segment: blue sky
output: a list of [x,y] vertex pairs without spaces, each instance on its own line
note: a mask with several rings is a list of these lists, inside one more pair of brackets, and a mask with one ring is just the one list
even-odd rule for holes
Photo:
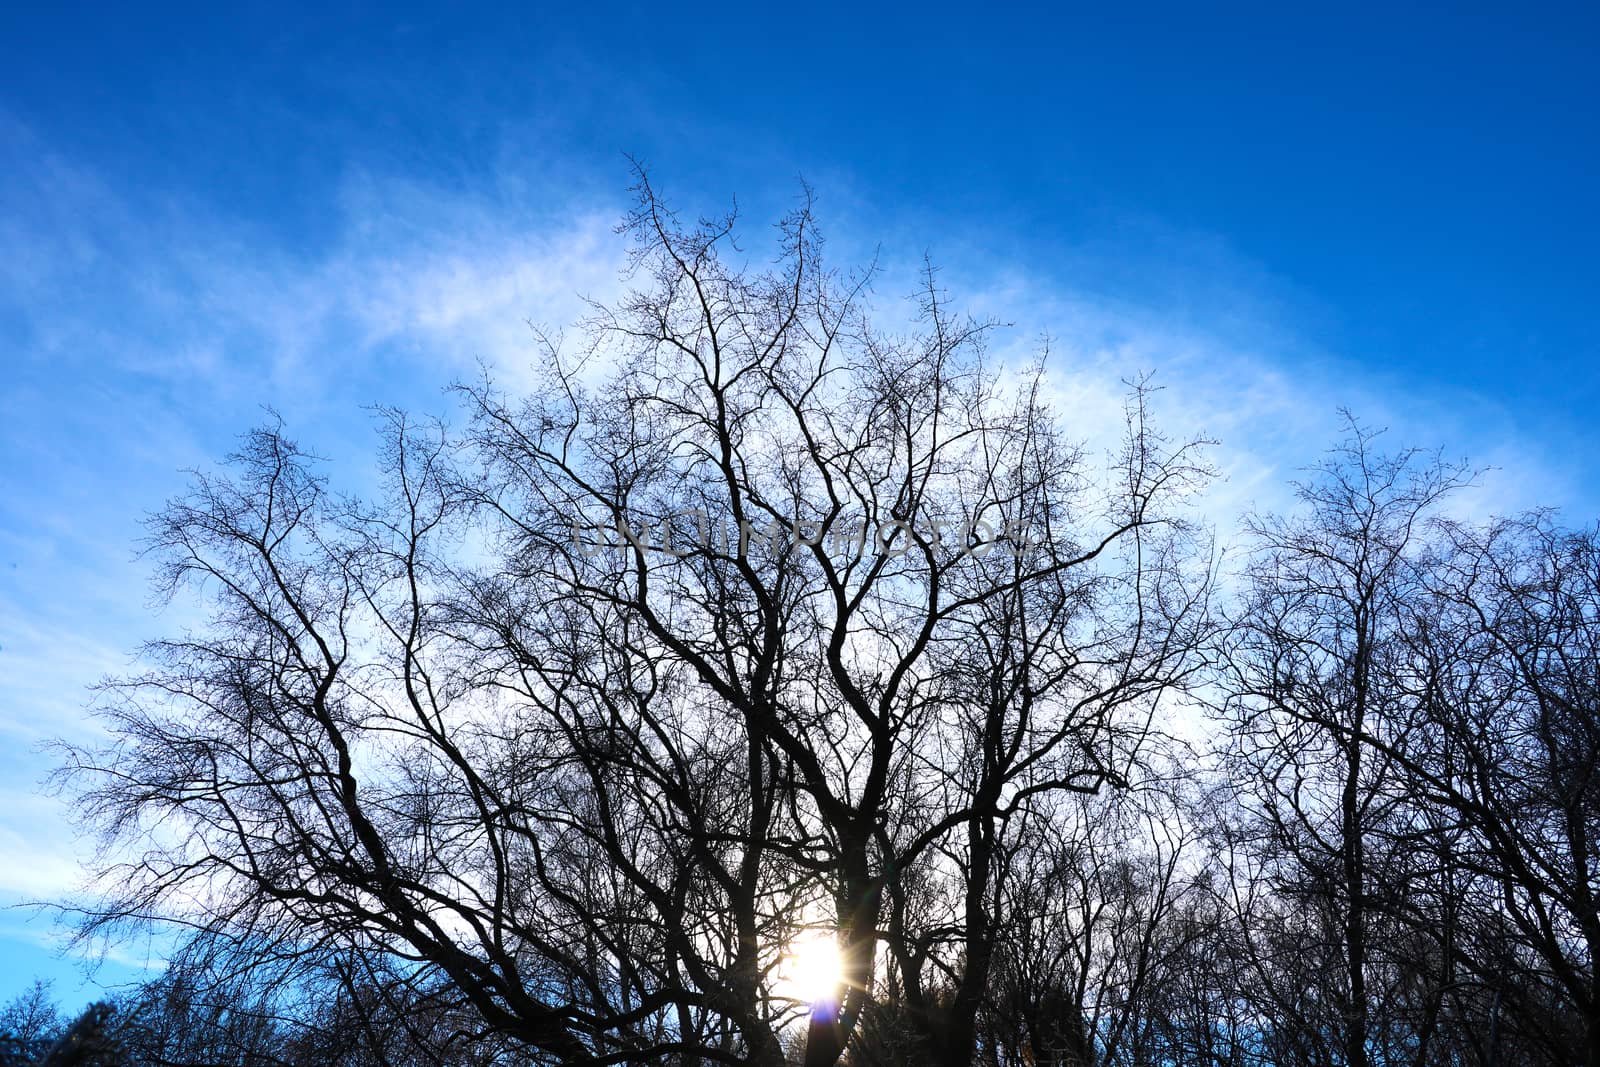
[[[9,5],[0,16],[0,623],[0,905],[59,896],[86,850],[57,801],[35,788],[52,763],[44,738],[86,735],[87,684],[126,667],[139,640],[184,624],[185,605],[153,612],[133,549],[141,518],[272,405],[357,487],[370,441],[363,406],[379,401],[448,413],[443,387],[484,359],[515,381],[526,352],[524,319],[558,326],[580,312],[579,296],[615,293],[622,251],[612,227],[626,203],[629,152],[687,209],[718,210],[736,195],[756,241],[806,178],[816,189],[832,256],[848,266],[881,249],[880,306],[892,321],[924,251],[967,306],[1016,324],[999,342],[1020,352],[1050,332],[1065,418],[1093,437],[1126,374],[1155,371],[1170,428],[1216,435],[1226,479],[1209,505],[1223,527],[1246,505],[1278,506],[1284,481],[1333,439],[1340,404],[1412,441],[1495,466],[1467,506],[1484,511],[1553,503],[1581,523],[1595,514],[1600,208],[1593,193],[1600,147],[1600,15],[1581,6],[1286,14],[1282,7],[1055,8],[995,13],[957,7],[600,7],[519,12],[275,5],[164,7]],[[40,914],[0,910],[0,998],[40,972],[72,997],[89,995]],[[98,975],[102,984],[137,976],[141,955],[125,948]]]

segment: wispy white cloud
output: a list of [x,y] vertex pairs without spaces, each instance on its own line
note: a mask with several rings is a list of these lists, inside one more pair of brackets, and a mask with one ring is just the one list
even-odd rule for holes
[[[1114,440],[1126,381],[1149,374],[1157,426],[1173,439],[1215,439],[1210,455],[1221,476],[1204,496],[1204,508],[1226,538],[1246,512],[1293,508],[1292,486],[1345,435],[1344,409],[1370,428],[1386,430],[1382,448],[1438,450],[1447,461],[1462,460],[1482,472],[1450,505],[1458,515],[1481,518],[1546,505],[1567,508],[1573,521],[1582,522],[1599,502],[1570,458],[1555,454],[1536,426],[1525,426],[1498,398],[1439,387],[1420,388],[1383,373],[1363,369],[1295,319],[1300,297],[1249,264],[1236,264],[1207,241],[1190,256],[1183,235],[1171,235],[1170,263],[1157,271],[1145,300],[1097,286],[1096,279],[1127,271],[1128,264],[1105,261],[1105,248],[1066,255],[1059,271],[1025,273],[1015,263],[990,263],[978,252],[979,269],[953,268],[941,276],[959,301],[966,286],[972,305],[984,316],[1015,325],[1000,341],[1001,352],[1014,360],[1037,350],[1040,334],[1049,334],[1059,411],[1065,424],[1094,441]],[[1180,264],[1191,261],[1202,277],[1186,282]],[[973,245],[957,241],[955,259]]]
[[58,899],[82,880],[71,836],[62,841],[49,835],[63,826],[64,814],[53,800],[23,789],[11,788],[0,791],[0,802],[6,806],[7,822],[0,826],[0,854],[8,861],[0,864],[0,898],[32,902],[45,902]]

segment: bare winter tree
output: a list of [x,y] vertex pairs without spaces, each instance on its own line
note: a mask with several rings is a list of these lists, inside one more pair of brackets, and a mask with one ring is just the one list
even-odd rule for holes
[[1077,1067],[1155,1063],[1174,1051],[1167,1015],[1176,1011],[1173,990],[1197,933],[1211,942],[1212,930],[1198,930],[1184,920],[1204,886],[1195,877],[1204,859],[1177,779],[1152,777],[1137,789],[1090,797],[1063,797],[1049,819],[1038,820],[1036,837],[1020,839],[1008,860],[1006,916],[993,992],[985,1008],[987,1035],[982,1062],[1001,1067],[1026,1064]]
[[[513,398],[488,380],[462,390],[472,418],[462,438],[386,414],[385,493],[364,503],[331,494],[311,457],[273,428],[250,435],[226,476],[203,476],[152,525],[169,590],[198,586],[213,608],[207,625],[149,648],[147,672],[107,687],[108,748],[71,753],[69,775],[107,846],[89,932],[149,919],[185,924],[192,949],[282,978],[345,973],[354,1017],[399,1018],[392,1006],[426,1002],[456,1048],[510,1042],[540,1063],[835,1063],[865,1016],[892,1000],[916,1063],[972,1063],[1007,906],[1012,855],[1051,798],[1124,785],[1136,769],[1158,701],[1198,668],[1209,570],[1179,507],[1205,474],[1192,445],[1169,446],[1147,423],[1143,388],[1132,388],[1122,446],[1103,459],[1069,442],[1050,411],[1044,370],[990,364],[983,325],[951,314],[930,270],[910,332],[875,329],[861,303],[866,284],[824,270],[808,201],[781,224],[776,265],[760,273],[732,264],[733,218],[683,226],[641,177],[630,233],[637,290],[615,307],[596,307],[577,347],[542,339],[535,392]],[[812,1005],[784,983],[784,951],[809,927],[838,937],[844,984]]]
[[[1349,437],[1299,490],[1302,514],[1252,522],[1248,588],[1221,656],[1230,752],[1227,774],[1256,838],[1257,872],[1269,878],[1276,893],[1256,902],[1299,930],[1273,952],[1312,967],[1311,984],[1297,966],[1263,968],[1263,981],[1285,980],[1269,1001],[1298,1020],[1291,1062],[1359,1067],[1391,1060],[1382,1023],[1394,1016],[1394,970],[1387,954],[1396,943],[1395,919],[1407,891],[1406,849],[1394,846],[1410,819],[1411,781],[1391,756],[1417,719],[1408,636],[1416,602],[1425,594],[1429,520],[1463,473],[1410,450],[1388,457],[1375,450],[1374,434],[1349,419]],[[1280,924],[1262,924],[1254,933],[1263,936]]]
[[1353,425],[1352,438],[1302,491],[1305,515],[1256,525],[1249,589],[1222,660],[1230,715],[1228,782],[1242,808],[1216,858],[1251,982],[1243,999],[1259,1017],[1286,1021],[1258,1028],[1253,1062],[1307,1064],[1596,1063],[1594,958],[1600,925],[1595,908],[1596,767],[1600,765],[1593,702],[1600,623],[1593,535],[1560,530],[1547,515],[1478,525],[1439,518],[1438,505],[1461,475],[1411,451],[1390,458],[1373,453],[1371,436]]
[[1414,631],[1428,727],[1425,740],[1394,753],[1414,775],[1417,795],[1459,829],[1451,859],[1461,882],[1445,901],[1462,930],[1451,983],[1494,991],[1494,998],[1478,997],[1481,1020],[1492,1010],[1508,1040],[1520,1034],[1545,1047],[1552,1062],[1600,1063],[1600,983],[1594,966],[1600,947],[1600,740],[1600,546],[1593,531],[1566,531],[1541,514],[1479,526],[1451,523]]

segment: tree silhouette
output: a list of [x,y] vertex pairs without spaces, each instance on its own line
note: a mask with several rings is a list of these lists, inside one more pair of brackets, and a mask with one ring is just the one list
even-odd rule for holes
[[[866,284],[824,270],[808,200],[780,225],[777,265],[760,274],[727,265],[732,217],[682,227],[641,174],[630,231],[638,289],[615,307],[595,307],[576,352],[542,337],[539,389],[514,398],[487,380],[462,389],[471,420],[462,436],[385,412],[384,491],[368,502],[334,495],[312,457],[273,426],[248,435],[228,475],[202,475],[151,524],[168,591],[197,587],[214,609],[208,626],[147,649],[148,672],[107,687],[112,747],[70,756],[86,814],[112,845],[88,930],[169,917],[196,931],[189,949],[291,984],[349,959],[455,1011],[468,1041],[510,1040],[544,1063],[783,1062],[799,1047],[808,1065],[837,1062],[868,1009],[891,987],[920,1062],[970,1063],[1003,929],[1010,857],[1057,798],[1127,785],[1144,754],[1157,701],[1194,675],[1205,630],[1209,553],[1182,517],[1183,500],[1207,475],[1192,444],[1171,445],[1148,424],[1143,386],[1131,387],[1122,445],[1102,460],[1066,439],[1048,408],[1041,367],[1003,372],[985,359],[986,325],[956,318],[929,270],[916,331],[894,336],[873,328],[861,299]],[[838,937],[844,969],[835,1011],[794,1003],[777,977],[786,945],[816,926]]]

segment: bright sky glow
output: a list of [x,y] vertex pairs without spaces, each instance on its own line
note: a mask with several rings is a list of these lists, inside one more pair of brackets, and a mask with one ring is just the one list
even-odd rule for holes
[[830,931],[814,930],[806,932],[796,939],[784,954],[777,976],[776,991],[778,996],[812,1005],[833,1000],[837,995],[843,978],[840,954],[836,938]]

